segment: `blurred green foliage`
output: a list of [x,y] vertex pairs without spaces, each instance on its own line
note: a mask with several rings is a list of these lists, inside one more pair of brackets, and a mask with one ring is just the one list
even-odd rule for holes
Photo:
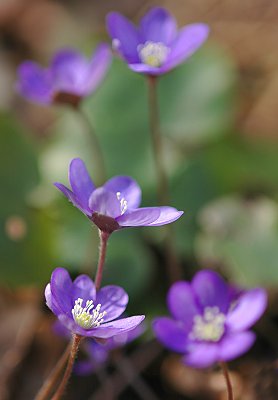
[[[277,191],[276,175],[278,149],[272,146],[244,140],[234,128],[237,82],[234,64],[223,52],[216,48],[206,47],[192,57],[190,61],[159,80],[159,97],[162,132],[164,136],[165,158],[171,185],[172,206],[185,210],[185,215],[175,224],[177,249],[184,260],[198,257],[204,265],[213,256],[214,260],[224,262],[228,272],[232,277],[246,284],[270,283],[272,279],[278,279],[276,264],[277,242],[277,226],[261,231],[261,226],[251,225],[250,229],[245,229],[256,213],[252,207],[250,212],[243,199],[250,193],[264,195],[266,202],[276,208],[275,198]],[[94,161],[80,116],[72,110],[61,108],[51,129],[51,133],[38,151],[22,127],[14,123],[12,115],[1,117],[1,212],[1,282],[16,285],[36,283],[43,285],[48,280],[52,269],[58,265],[66,267],[75,272],[93,270],[96,266],[98,251],[98,237],[96,228],[53,187],[52,182],[59,181],[67,184],[67,169],[71,158],[78,156],[84,159],[95,182],[100,183],[94,167]],[[148,123],[147,85],[144,77],[131,72],[121,60],[115,59],[104,83],[94,96],[84,102],[84,109],[95,128],[103,149],[109,177],[119,174],[132,175],[143,188],[143,206],[155,205],[156,185]],[[147,291],[149,283],[155,274],[153,245],[159,247],[164,233],[161,228],[147,228],[143,230],[129,229],[113,234],[109,242],[105,282],[124,285],[132,298]],[[224,220],[231,203],[221,203],[223,197],[230,198],[236,209],[236,217],[231,219],[236,228],[232,236],[224,236],[204,227],[202,216],[212,207],[219,219]],[[6,223],[14,215],[21,217],[26,225],[26,232],[20,240],[12,238]],[[247,219],[243,231],[240,221],[243,215]]]

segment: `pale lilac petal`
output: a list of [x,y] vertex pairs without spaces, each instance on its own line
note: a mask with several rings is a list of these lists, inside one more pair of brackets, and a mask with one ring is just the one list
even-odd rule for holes
[[168,70],[163,67],[153,67],[143,63],[129,63],[128,65],[130,69],[134,71],[134,72],[141,73],[148,75],[154,75],[154,76],[163,74],[164,73]]
[[46,69],[41,68],[38,64],[30,61],[26,61],[20,65],[17,72],[18,76],[18,80],[16,84],[16,88],[19,93],[24,97],[32,101],[38,102],[44,104],[50,104],[52,100],[52,86],[51,79],[49,73]]
[[173,222],[180,218],[181,216],[184,212],[183,211],[179,211],[176,209],[172,207],[162,206],[163,207],[159,207],[160,211],[160,215],[158,219],[149,225],[152,226],[159,226]]
[[139,59],[137,47],[140,43],[140,36],[137,28],[133,24],[120,14],[116,12],[112,12],[108,14],[106,19],[107,23],[107,28],[109,33],[113,40],[113,44],[115,49],[127,60],[131,63],[138,63]]
[[183,324],[179,322],[166,317],[161,317],[163,318],[158,318],[153,321],[153,330],[158,340],[164,345],[168,348],[172,350],[177,352],[184,353],[185,352],[188,340],[187,339],[187,330]]
[[56,93],[63,92],[69,93],[73,93],[78,95],[82,95],[82,88],[84,87],[83,83],[87,76],[88,64],[86,58],[77,51],[71,49],[67,49],[61,51],[57,53],[53,60],[50,68],[52,76],[54,88]]
[[53,184],[71,201],[73,205],[82,211],[85,215],[90,216],[92,215],[92,211],[90,209],[88,205],[86,208],[85,204],[81,204],[78,200],[74,193],[65,186],[62,184],[57,182]]
[[176,21],[172,16],[165,8],[155,7],[150,10],[141,20],[140,29],[142,37],[146,41],[161,42],[167,45],[175,38],[177,32]]
[[182,359],[184,363],[192,367],[201,368],[206,368],[210,366],[219,361],[218,350],[218,344],[210,343],[193,343],[188,348],[188,353]]
[[95,304],[96,295],[96,291],[94,282],[93,282],[89,276],[85,275],[80,275],[74,280],[72,290],[72,298],[73,302],[79,298],[83,299],[83,306],[85,306],[87,300],[88,301],[93,300]]
[[64,312],[63,311],[60,306],[55,300],[53,297],[50,284],[48,284],[45,289],[45,294],[46,304],[50,309],[57,317],[59,315]]
[[104,322],[107,322],[117,318],[125,311],[128,301],[128,296],[124,289],[118,286],[110,285],[104,287],[98,291],[96,300],[96,304],[101,304],[101,312],[105,311],[108,313],[104,317]]
[[173,284],[170,289],[168,293],[167,301],[169,309],[174,318],[183,322],[187,331],[191,331],[194,316],[200,314],[200,310],[196,303],[195,295],[189,283],[184,281],[180,281]]
[[141,315],[142,316],[135,316],[110,322],[105,323],[103,324],[99,327],[94,329],[95,330],[88,331],[88,336],[105,339],[122,333],[127,332],[133,329],[137,326],[144,320],[145,316]]
[[88,66],[88,70],[86,76],[84,84],[84,93],[89,94],[96,90],[96,89],[100,84],[104,78],[110,65],[112,58],[112,54],[110,48],[106,43],[101,43],[96,49]]
[[71,315],[72,305],[71,290],[72,292],[72,281],[69,274],[67,270],[63,268],[56,268],[53,272],[51,276],[50,286],[52,295],[52,304],[55,303],[55,305],[61,309],[61,311],[68,315]]
[[113,192],[121,198],[124,198],[127,202],[128,209],[135,209],[139,207],[141,200],[141,191],[140,187],[136,181],[130,177],[126,176],[115,176],[106,182],[103,187],[109,191]]
[[89,206],[92,211],[104,215],[114,218],[118,217],[121,213],[120,203],[118,199],[117,198],[116,194],[106,190],[104,187],[100,187],[95,190],[92,194],[89,199]]
[[159,207],[151,207],[149,208],[140,208],[129,213],[126,213],[121,216],[117,218],[117,222],[118,222],[120,226],[126,226],[124,227],[133,226],[147,226],[158,219],[160,214],[160,212]]
[[207,38],[209,33],[209,28],[206,24],[200,23],[194,23],[186,26],[180,30],[177,37],[171,46],[171,50],[167,61],[164,66],[167,70],[171,69],[177,65],[181,63],[191,56],[204,42]]
[[76,197],[85,209],[89,209],[89,199],[91,195],[95,189],[95,186],[91,179],[85,164],[80,158],[76,158],[71,161],[69,168],[69,181],[73,191]]
[[231,331],[239,331],[243,330],[248,329],[257,322],[264,312],[267,306],[267,295],[264,289],[257,288],[255,289],[249,290],[240,296],[234,308],[228,313],[226,323]]
[[218,307],[221,312],[225,313],[228,311],[229,303],[228,285],[225,282],[218,274],[213,271],[209,270],[202,270],[195,275],[192,281],[192,288],[195,293],[197,301],[202,308],[209,307]]
[[236,358],[240,356],[249,350],[255,341],[256,335],[252,332],[248,331],[246,332],[234,332],[229,335],[224,336],[220,343],[218,345],[218,361],[229,361]]

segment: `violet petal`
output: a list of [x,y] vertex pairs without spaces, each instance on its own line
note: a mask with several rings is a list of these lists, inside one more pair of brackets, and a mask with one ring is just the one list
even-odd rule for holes
[[136,210],[129,212],[126,213],[117,218],[117,222],[118,222],[120,226],[126,226],[124,227],[133,226],[149,226],[150,224],[158,219],[160,214],[160,210],[159,207],[149,207],[144,208],[140,208]]
[[152,226],[159,226],[173,222],[180,218],[181,216],[184,212],[183,211],[179,211],[176,209],[172,207],[164,206],[158,207],[160,210],[160,214],[158,219],[154,222],[149,225]]
[[107,322],[117,318],[125,311],[128,301],[128,296],[124,289],[118,286],[110,285],[102,288],[98,291],[96,300],[96,304],[101,304],[101,312],[105,311],[108,313],[104,317],[104,322]]
[[52,301],[55,301],[56,303],[63,312],[68,315],[71,315],[72,305],[71,293],[72,289],[72,282],[69,274],[67,270],[63,268],[56,268],[52,273],[51,278],[50,285],[52,296]]
[[128,176],[115,176],[107,181],[103,186],[106,189],[114,193],[127,201],[127,205],[128,209],[134,209],[138,208],[141,202],[141,189],[137,182]]
[[267,296],[266,291],[260,288],[249,290],[247,291],[239,297],[235,306],[227,315],[226,323],[231,331],[239,331],[243,330],[248,329],[255,324],[257,320],[261,317],[265,310],[267,305]]
[[85,209],[89,208],[88,203],[89,205],[89,200],[90,196],[93,192],[95,190],[95,186],[87,170],[85,163],[79,158],[76,158],[71,161],[69,168],[69,181],[73,191],[76,197]]
[[234,332],[229,335],[225,335],[219,344],[218,357],[220,361],[229,361],[245,353],[250,349],[254,342],[256,337],[254,333],[249,331],[244,332]]
[[98,338],[103,338],[105,339],[120,334],[124,332],[127,332],[133,329],[137,326],[144,320],[145,316],[141,315],[142,316],[135,316],[122,319],[110,322],[104,323],[99,327],[89,331],[87,336],[90,336]]
[[187,336],[187,329],[184,325],[179,322],[167,317],[163,317],[157,318],[153,321],[153,330],[158,340],[168,348],[174,351],[182,353],[186,352],[187,341],[188,343]]
[[89,63],[88,68],[85,84],[84,90],[85,94],[89,94],[95,91],[104,78],[110,65],[112,58],[110,47],[105,43],[101,43],[96,49]]
[[103,187],[99,187],[93,192],[89,199],[89,206],[92,211],[104,215],[114,218],[118,217],[121,213],[120,203],[115,194],[107,190]]
[[92,212],[88,206],[86,208],[85,204],[81,204],[78,200],[74,193],[61,183],[55,182],[54,185],[71,201],[73,205],[82,211],[85,215],[90,216],[92,215]]
[[182,359],[184,363],[192,367],[201,368],[206,368],[212,365],[219,360],[218,353],[218,344],[210,343],[195,343],[190,345],[188,349],[188,353]]
[[166,9],[158,7],[154,7],[142,18],[140,26],[140,31],[145,41],[161,42],[167,45],[175,38],[177,31],[176,21],[172,16]]
[[85,275],[80,275],[73,281],[72,292],[72,299],[73,303],[79,298],[83,299],[83,307],[85,306],[86,302],[92,300],[95,304],[96,295],[96,291],[94,283],[89,276]]

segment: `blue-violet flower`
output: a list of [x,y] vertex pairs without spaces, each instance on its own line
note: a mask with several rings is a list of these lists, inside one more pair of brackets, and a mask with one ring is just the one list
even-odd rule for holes
[[67,270],[63,268],[56,268],[52,273],[50,283],[46,286],[45,293],[46,303],[53,313],[57,316],[59,320],[71,333],[86,337],[105,339],[130,331],[140,324],[145,319],[144,315],[135,316],[126,318],[118,319],[125,310],[128,302],[128,294],[120,287],[111,285],[103,287],[97,293],[93,281],[86,275],[80,275],[72,282]]
[[164,74],[183,62],[191,56],[203,43],[207,38],[209,31],[208,25],[201,23],[196,23],[185,26],[178,32],[176,21],[170,13],[165,8],[155,7],[150,10],[142,19],[138,28],[121,14],[116,12],[109,13],[107,17],[107,28],[112,40],[112,46],[125,61],[133,71],[153,76]]
[[153,329],[158,340],[171,350],[184,354],[183,362],[191,366],[200,368],[207,367],[217,362],[232,360],[249,350],[255,340],[255,334],[248,329],[262,316],[267,304],[267,296],[265,290],[259,288],[243,291],[238,290],[234,287],[230,286],[215,272],[208,270],[204,270],[197,273],[191,283],[180,281],[173,284],[168,293],[168,306],[173,318],[163,317],[153,320]]
[[141,190],[136,181],[127,176],[116,176],[107,181],[102,187],[96,188],[89,175],[84,163],[81,159],[77,158],[71,161],[69,168],[69,180],[72,190],[69,189],[60,183],[55,183],[55,186],[102,231],[109,234],[116,230],[124,227],[141,226],[158,226],[170,223],[178,219],[183,213],[183,211],[179,211],[172,207],[152,207],[138,208],[141,201]]
[[77,51],[72,49],[65,49],[58,52],[54,57],[48,68],[43,68],[36,63],[31,61],[26,61],[21,64],[18,69],[18,80],[16,84],[17,91],[24,97],[32,101],[46,105],[53,103],[67,103],[77,107],[82,99],[95,91],[104,78],[111,61],[111,52],[107,44],[101,43],[97,48],[89,61],[81,54]]

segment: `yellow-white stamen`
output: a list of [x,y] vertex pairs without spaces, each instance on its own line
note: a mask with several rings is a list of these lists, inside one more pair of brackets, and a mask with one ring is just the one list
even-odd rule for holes
[[192,330],[190,334],[190,339],[196,340],[218,342],[223,335],[225,330],[224,324],[225,326],[225,320],[226,318],[224,314],[220,312],[219,307],[205,307],[203,316],[199,315],[195,316],[193,320],[193,326]]
[[137,48],[138,52],[140,58],[143,63],[153,67],[158,67],[162,66],[165,62],[170,51],[170,50],[166,45],[161,42],[156,42],[148,41],[144,44],[140,44]]
[[121,215],[123,215],[126,211],[128,207],[128,203],[126,199],[125,198],[121,196],[121,192],[117,192],[116,195],[118,200],[120,201]]
[[72,314],[75,321],[78,325],[85,329],[89,329],[97,327],[101,326],[100,325],[103,321],[103,317],[107,314],[105,310],[102,314],[100,311],[101,307],[101,304],[97,304],[96,308],[94,305],[93,300],[88,300],[86,301],[86,305],[83,309],[82,305],[83,303],[83,298],[78,298],[75,302],[74,308],[72,310]]

